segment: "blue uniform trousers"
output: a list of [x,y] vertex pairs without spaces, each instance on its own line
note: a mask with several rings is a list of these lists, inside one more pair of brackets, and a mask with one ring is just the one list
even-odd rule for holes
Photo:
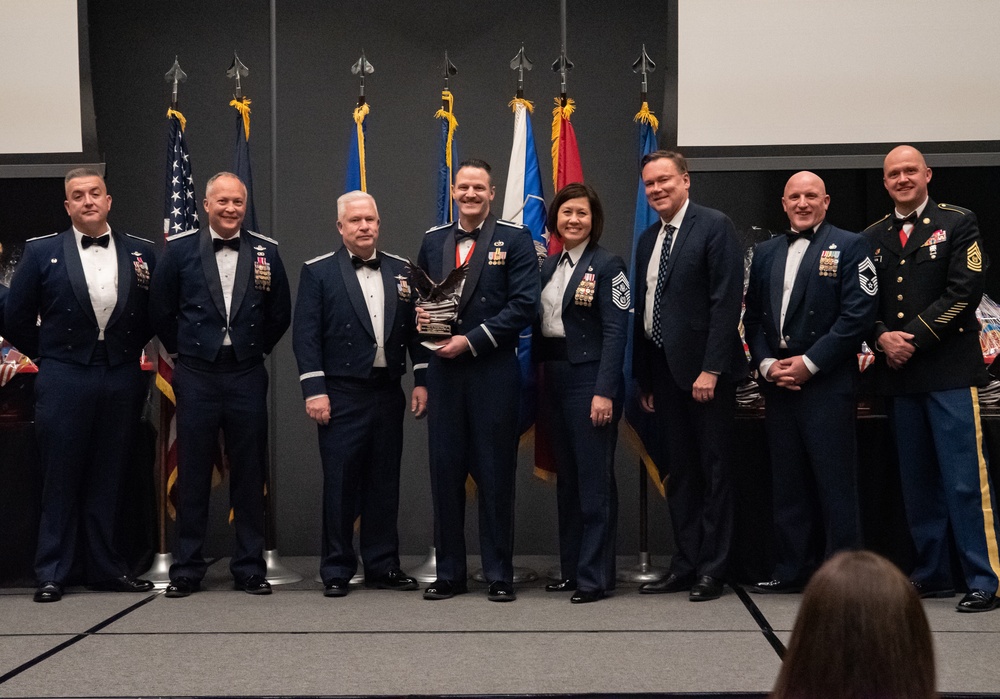
[[472,475],[478,487],[480,549],[484,575],[488,581],[512,582],[515,477],[518,441],[518,418],[521,378],[515,351],[502,349],[476,358],[468,353],[451,360],[431,357],[427,375],[429,399],[429,447],[435,519],[435,539],[438,579],[463,584],[467,577],[465,534],[465,483],[467,475]]
[[553,453],[557,469],[557,492],[561,572],[563,578],[576,581],[577,589],[585,591],[605,591],[614,589],[618,504],[618,497],[614,469],[614,456],[624,395],[615,396],[612,423],[596,428],[591,421],[590,412],[599,366],[597,361],[573,365],[563,360],[543,362],[543,387],[540,393],[540,419],[548,422]]
[[87,555],[85,577],[87,582],[106,581],[129,573],[127,563],[115,548],[115,525],[118,514],[123,476],[127,467],[148,384],[136,360],[111,367],[105,364],[83,365],[42,358],[35,387],[36,410],[35,425],[41,463],[44,470],[40,528],[34,569],[39,582],[50,581],[64,583],[73,566],[78,536],[83,538]]
[[968,588],[993,592],[997,590],[1000,565],[994,491],[990,480],[979,413],[978,388],[971,387],[892,397],[890,404],[890,414],[893,422],[900,464],[905,509],[917,554],[917,562],[910,578],[932,588],[951,586],[948,526],[950,521]]

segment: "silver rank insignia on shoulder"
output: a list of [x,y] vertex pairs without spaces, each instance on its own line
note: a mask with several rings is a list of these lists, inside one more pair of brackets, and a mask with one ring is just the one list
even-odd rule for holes
[[628,280],[623,271],[620,271],[612,280],[612,300],[615,306],[622,310],[628,310],[630,306],[630,288]]
[[831,249],[822,251],[819,260],[819,276],[830,277],[836,277],[838,272],[839,264],[840,251]]

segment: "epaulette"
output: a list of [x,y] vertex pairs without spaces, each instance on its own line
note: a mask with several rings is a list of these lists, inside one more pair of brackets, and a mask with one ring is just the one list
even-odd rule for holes
[[865,230],[866,231],[880,224],[886,220],[890,217],[890,214],[887,214],[881,219],[871,224],[863,230]]
[[386,256],[390,257],[405,263],[410,262],[406,258],[390,253],[383,251],[382,254]]
[[969,210],[964,208],[942,203],[938,203],[938,208],[943,210],[952,211],[965,215],[973,213]]
[[272,244],[277,245],[279,244],[277,240],[268,237],[256,232],[248,230],[247,233],[250,235],[263,240]]
[[321,260],[328,258],[335,254],[335,252],[328,252],[328,253],[320,255],[309,260],[304,263],[306,265],[310,265]]
[[154,245],[156,244],[153,241],[134,235],[126,233],[125,235],[128,237]]
[[49,238],[55,236],[59,234],[57,231],[53,233],[44,235],[31,238],[24,242],[30,242]]
[[428,229],[425,233],[426,234],[439,230],[450,227],[454,224],[450,223],[445,223]]
[[166,239],[168,242],[183,238],[197,233],[199,229],[192,229],[187,231],[175,234],[167,237]]
[[498,219],[497,222],[503,224],[513,227],[518,228],[524,228],[523,224],[503,219]]

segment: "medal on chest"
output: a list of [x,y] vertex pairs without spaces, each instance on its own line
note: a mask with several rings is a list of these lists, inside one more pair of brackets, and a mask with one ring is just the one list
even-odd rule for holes
[[593,271],[593,267],[589,267],[579,284],[574,295],[574,301],[576,305],[588,307],[592,306],[596,289],[596,276]]
[[506,255],[506,251],[502,249],[504,242],[502,241],[495,241],[494,244],[495,248],[488,252],[488,265],[505,265]]
[[271,287],[271,269],[270,264],[266,257],[266,249],[262,246],[256,246],[254,249],[255,253],[254,272],[254,281],[255,289],[262,291],[270,291]]
[[838,272],[839,264],[840,251],[832,249],[821,251],[819,262],[819,276],[830,277],[836,277]]
[[150,274],[148,264],[142,259],[142,253],[136,251],[130,254],[136,258],[133,261],[133,265],[135,276],[137,286],[144,290],[149,290]]

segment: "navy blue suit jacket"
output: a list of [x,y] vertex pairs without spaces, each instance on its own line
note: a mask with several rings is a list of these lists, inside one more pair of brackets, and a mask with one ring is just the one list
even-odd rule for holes
[[[358,278],[345,246],[337,251],[315,258],[303,264],[295,307],[293,330],[293,347],[300,373],[300,381],[304,397],[326,394],[325,377],[369,378],[376,352],[375,333]],[[388,371],[396,378],[405,374],[407,350],[414,366],[416,386],[424,385],[428,351],[421,346],[415,325],[415,312],[411,289],[405,280],[405,263],[402,259],[379,251],[380,269],[384,293],[384,318],[383,341]]]
[[[453,325],[453,333],[465,336],[471,345],[473,355],[479,356],[497,349],[514,349],[517,345],[520,332],[531,325],[536,315],[540,293],[538,260],[530,232],[522,226],[501,220],[490,214],[482,225],[469,265],[458,310],[458,318]],[[455,267],[455,230],[459,227],[457,222],[432,229],[425,236],[418,257],[418,263],[434,281],[442,281]]]
[[[630,300],[627,274],[624,261],[592,241],[583,252],[567,283],[562,302],[562,322],[565,330],[568,360],[572,364],[600,361],[594,394],[613,399],[617,396],[623,380],[623,368]],[[576,303],[576,293],[587,272],[596,275],[596,287],[591,305]],[[558,265],[561,256],[555,255],[546,259],[541,269],[541,284],[543,288],[551,279]],[[539,343],[541,337],[540,318],[534,328],[534,340]]]
[[[70,230],[29,240],[13,277],[5,311],[6,329],[9,341],[25,355],[87,365],[91,360],[100,332],[94,312],[74,231]],[[150,275],[155,267],[154,244],[150,241],[112,231],[118,265],[118,300],[105,329],[105,346],[110,365],[138,361],[142,350],[153,334],[147,311]]]
[[[690,390],[701,371],[717,373],[735,381],[743,377],[746,370],[746,359],[739,333],[743,286],[743,257],[732,221],[722,212],[690,202],[674,241],[660,298],[664,352],[667,364],[679,388]],[[661,223],[657,222],[642,233],[636,248],[634,347],[633,372],[642,390],[649,393],[652,389],[652,359],[657,348],[644,336],[644,322],[647,268]]]
[[260,234],[242,229],[240,233],[241,240],[228,324],[224,297],[210,232],[208,227],[168,237],[164,254],[152,279],[150,310],[156,332],[169,353],[194,357],[206,361],[215,361],[228,330],[237,361],[260,359],[270,352],[290,325],[291,309],[289,283],[279,255],[277,242]]
[[[806,354],[825,377],[842,368],[844,381],[852,382],[857,376],[857,355],[874,322],[877,305],[877,284],[867,241],[860,235],[848,232],[823,221],[808,245],[794,281],[784,323],[786,351],[792,355]],[[785,236],[779,236],[756,245],[752,262],[744,319],[745,334],[756,368],[764,358],[778,358],[781,339],[780,317],[788,243]],[[820,275],[822,253],[837,256],[835,276]]]

